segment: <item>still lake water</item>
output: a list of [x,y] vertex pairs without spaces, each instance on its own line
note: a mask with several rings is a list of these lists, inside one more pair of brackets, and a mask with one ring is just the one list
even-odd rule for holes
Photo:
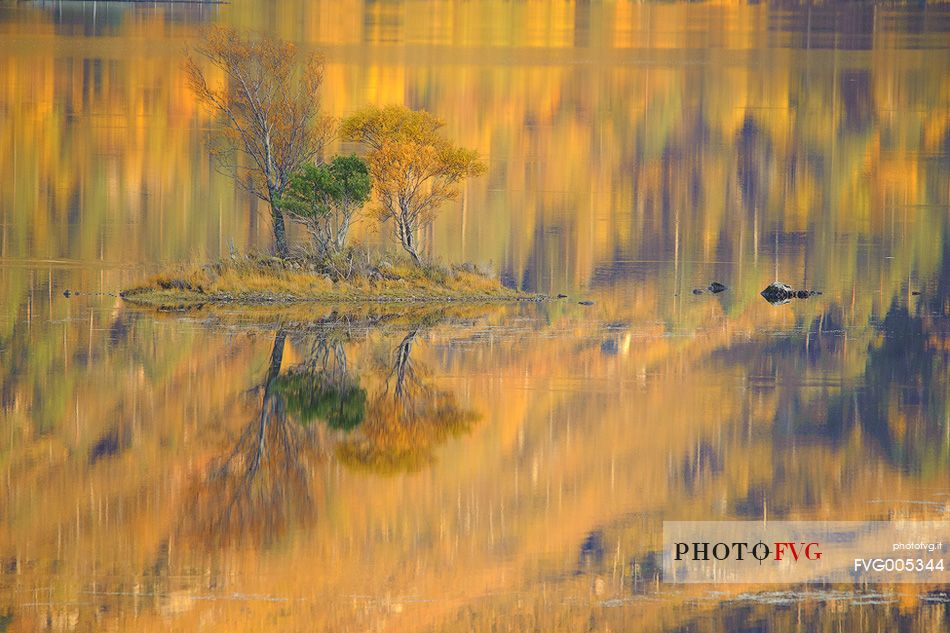
[[[685,588],[656,581],[662,520],[949,518],[950,509],[950,6],[641,4],[620,2],[238,2],[222,5],[38,2],[0,5],[0,631],[618,631],[948,630],[947,589],[913,586],[810,588]],[[379,307],[342,314],[326,307],[249,317],[223,311],[163,316],[131,309],[113,295],[164,263],[212,258],[269,243],[267,218],[209,162],[206,141],[213,122],[196,104],[181,70],[185,49],[210,22],[263,30],[324,53],[327,63],[323,108],[338,117],[365,104],[401,103],[443,116],[448,136],[484,154],[490,169],[442,214],[428,237],[433,257],[491,265],[510,285],[571,298],[542,305],[398,313]],[[757,293],[775,278],[823,295],[771,307]],[[363,223],[359,237],[378,245],[389,230]],[[721,295],[691,293],[715,280],[729,286]]]

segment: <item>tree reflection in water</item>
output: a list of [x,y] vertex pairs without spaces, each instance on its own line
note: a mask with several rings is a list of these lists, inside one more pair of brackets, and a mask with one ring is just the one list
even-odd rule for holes
[[412,360],[413,343],[420,337],[420,327],[410,329],[397,345],[391,361],[372,369],[367,377],[380,384],[371,399],[347,360],[346,344],[352,340],[348,329],[330,326],[318,334],[294,339],[296,346],[307,351],[302,362],[281,372],[287,333],[282,329],[276,333],[262,390],[260,410],[242,432],[230,453],[213,464],[197,488],[193,507],[185,520],[185,528],[194,530],[205,544],[252,541],[265,544],[278,538],[291,526],[305,525],[316,517],[319,504],[314,495],[318,466],[334,456],[344,465],[363,471],[385,474],[416,471],[433,462],[437,445],[472,428],[477,415],[458,406],[454,394],[431,386],[427,367]]
[[286,332],[281,330],[276,333],[263,386],[263,393],[259,414],[245,427],[231,452],[223,459],[213,464],[206,478],[198,488],[195,500],[196,507],[191,516],[199,533],[209,542],[254,540],[265,543],[283,533],[289,525],[301,523],[313,515],[314,502],[311,490],[312,466],[324,458],[320,440],[307,428],[294,422],[288,414],[288,400],[279,383],[280,370],[286,341]]
[[881,343],[870,346],[865,371],[863,388],[857,389],[852,398],[842,400],[843,418],[850,424],[859,424],[876,442],[880,450],[893,463],[905,470],[926,477],[940,477],[945,475],[950,464],[950,444],[947,440],[947,422],[950,412],[946,378],[948,370],[948,357],[946,332],[941,331],[929,318],[909,313],[907,306],[893,303],[880,327]]
[[[799,440],[812,436],[839,447],[847,446],[858,430],[864,446],[903,470],[926,478],[944,476],[950,461],[946,421],[950,415],[950,398],[945,384],[950,360],[947,345],[947,332],[941,329],[942,319],[912,313],[906,305],[894,302],[873,332],[864,365],[855,379],[845,380],[837,396],[824,398],[808,397],[799,389],[784,389],[784,402],[773,426],[776,446],[786,446],[789,438]],[[775,366],[783,366],[783,376],[799,375],[811,366],[819,366],[829,356],[843,357],[845,350],[841,309],[833,305],[812,326],[807,341],[790,338],[781,343],[768,345],[762,357]]]
[[303,426],[309,426],[317,419],[333,429],[348,431],[359,425],[365,416],[366,392],[359,384],[359,379],[348,371],[344,341],[340,336],[319,335],[311,344],[306,360],[277,378],[274,386],[286,399],[289,412]]
[[453,393],[436,389],[427,379],[428,370],[411,360],[412,347],[419,333],[419,329],[411,329],[398,345],[393,356],[392,364],[380,389],[368,407],[366,419],[356,432],[346,438],[337,448],[337,455],[341,462],[349,466],[381,473],[414,472],[433,462],[435,448],[448,439],[470,430],[477,418],[474,412],[460,408]]

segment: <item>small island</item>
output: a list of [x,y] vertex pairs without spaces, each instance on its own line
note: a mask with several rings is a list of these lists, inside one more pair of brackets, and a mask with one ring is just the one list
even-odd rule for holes
[[[314,302],[458,302],[539,301],[546,298],[504,287],[495,275],[472,264],[442,265],[422,258],[419,240],[445,203],[458,197],[462,181],[485,173],[485,166],[475,151],[454,145],[439,133],[444,123],[431,113],[402,106],[366,107],[339,121],[321,115],[318,98],[323,76],[323,62],[317,55],[304,56],[293,44],[272,38],[246,38],[232,28],[213,27],[187,61],[189,83],[199,102],[217,114],[222,125],[213,133],[212,152],[220,167],[242,188],[266,203],[273,232],[273,253],[243,255],[233,252],[229,259],[203,265],[179,266],[155,276],[142,285],[120,292],[126,302],[164,309],[187,309],[209,304],[257,305]],[[366,219],[386,226],[403,255],[374,254],[348,241],[350,226]],[[324,148],[332,141],[356,144],[362,152],[325,158]],[[287,221],[299,226],[309,239],[294,245],[288,235]],[[210,85],[207,77],[227,77],[218,87]]]
[[401,258],[390,261],[384,258],[371,259],[356,256],[350,251],[352,268],[347,276],[336,275],[318,260],[304,257],[284,258],[251,254],[201,266],[183,266],[157,275],[141,286],[122,291],[121,296],[126,302],[167,310],[184,310],[212,304],[253,306],[294,304],[309,302],[332,303],[365,302],[433,302],[440,303],[463,302],[538,301],[546,299],[543,295],[533,295],[505,287],[494,277],[472,265],[439,266],[432,264],[419,265]]

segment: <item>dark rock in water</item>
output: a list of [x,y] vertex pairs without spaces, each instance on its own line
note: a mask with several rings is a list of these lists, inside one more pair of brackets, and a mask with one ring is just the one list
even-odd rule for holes
[[779,282],[774,282],[759,293],[770,303],[776,305],[786,303],[795,296],[795,291],[789,285]]
[[702,289],[696,288],[692,290],[692,293],[695,295],[699,295],[703,294],[704,291]]
[[579,305],[589,306],[594,305],[594,302],[589,300],[583,300],[578,302]]
[[559,299],[567,298],[567,295],[562,293],[559,293],[557,296],[558,300]]
[[773,282],[760,293],[768,302],[774,305],[780,305],[789,302],[792,298],[802,299],[806,299],[813,296],[823,294],[819,291],[811,290],[794,290],[789,285],[779,282]]
[[920,296],[921,294],[921,292],[919,291],[913,291],[910,293],[914,296]]
[[71,294],[70,290],[66,289],[65,291],[64,289],[63,295],[65,298],[69,298],[71,295]]
[[719,282],[713,282],[708,286],[708,290],[712,293],[716,294],[727,290],[727,287]]

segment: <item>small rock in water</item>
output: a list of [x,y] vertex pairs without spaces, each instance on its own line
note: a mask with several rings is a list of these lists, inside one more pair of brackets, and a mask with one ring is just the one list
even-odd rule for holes
[[795,296],[795,291],[789,285],[779,282],[773,282],[760,293],[769,303],[776,304],[787,303],[791,298]]
[[567,295],[562,293],[559,293],[557,296],[558,300],[559,299],[567,298]]
[[913,291],[910,293],[914,296],[920,296],[921,294],[921,292],[919,291]]
[[711,293],[718,294],[728,289],[723,283],[713,281],[708,287],[708,289]]
[[760,294],[770,303],[774,305],[779,305],[787,303],[793,298],[806,299],[812,296],[823,294],[819,291],[811,290],[793,290],[789,285],[779,282],[774,282],[764,289]]
[[65,291],[64,289],[63,295],[65,298],[69,298],[71,295],[71,294],[70,290],[66,289]]
[[703,290],[698,288],[694,288],[691,292],[695,295],[699,295],[703,294],[704,291]]
[[579,305],[589,306],[594,305],[594,302],[589,300],[583,300],[578,302]]

